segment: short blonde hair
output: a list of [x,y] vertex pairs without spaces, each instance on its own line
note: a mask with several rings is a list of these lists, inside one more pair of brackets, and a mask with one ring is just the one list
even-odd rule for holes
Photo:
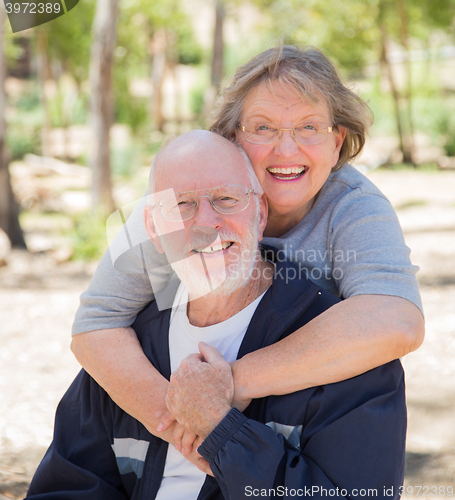
[[233,142],[239,126],[245,100],[252,90],[262,83],[270,84],[275,81],[292,87],[304,99],[314,103],[325,100],[329,108],[334,128],[343,127],[346,131],[346,137],[340,152],[339,159],[333,170],[337,170],[360,153],[365,143],[367,130],[373,121],[373,114],[367,104],[356,94],[343,84],[334,65],[320,50],[310,47],[279,46],[265,51],[256,56],[247,63],[237,69],[231,83],[224,91],[217,104],[215,120],[210,129]]

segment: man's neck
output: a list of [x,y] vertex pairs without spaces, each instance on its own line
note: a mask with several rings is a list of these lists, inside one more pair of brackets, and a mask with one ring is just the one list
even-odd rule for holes
[[194,300],[189,299],[187,309],[188,319],[191,324],[198,327],[204,327],[213,325],[225,321],[239,312],[250,304],[265,292],[271,284],[273,280],[274,267],[272,263],[263,258],[255,264],[253,271],[250,274],[251,278],[242,286],[233,292],[226,294],[217,294],[216,291]]

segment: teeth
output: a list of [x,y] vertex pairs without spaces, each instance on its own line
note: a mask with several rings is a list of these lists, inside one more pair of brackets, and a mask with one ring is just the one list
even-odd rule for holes
[[195,252],[200,253],[214,253],[227,248],[232,245],[232,242],[225,242],[225,243],[214,245],[211,246],[203,249],[198,250],[194,249]]
[[272,167],[267,169],[269,172],[275,174],[300,174],[305,171],[305,167],[298,167],[282,168]]
[[296,175],[298,176],[288,177],[283,177],[276,175],[275,176],[276,179],[285,180],[291,180],[296,179],[300,176]]

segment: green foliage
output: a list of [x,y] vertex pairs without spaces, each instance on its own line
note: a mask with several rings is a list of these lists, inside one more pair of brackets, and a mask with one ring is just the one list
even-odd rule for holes
[[69,105],[66,101],[66,96],[63,91],[59,91],[56,96],[48,100],[48,106],[52,127],[65,127],[71,124],[85,124],[88,119],[88,96],[82,94],[78,94],[75,100],[71,105],[71,109],[68,110],[67,121],[64,115],[64,109]]
[[154,34],[161,29],[166,29],[168,44],[168,58],[175,63],[194,64],[199,62],[202,58],[202,50],[196,42],[193,33],[190,21],[180,7],[179,0],[158,0],[152,3],[144,0],[122,0],[117,27],[117,46],[114,70],[115,121],[130,125],[134,135],[140,135],[149,125],[149,116],[148,109],[150,102],[150,96],[139,97],[131,95],[130,86],[134,78],[150,79],[152,58],[151,45]]
[[444,99],[440,98],[438,103],[439,105],[437,108],[428,104],[431,113],[434,114],[437,112],[436,118],[434,121],[434,135],[442,141],[442,145],[447,156],[455,156],[455,120],[454,116],[455,110],[455,96],[450,100],[446,98]]
[[79,84],[88,78],[89,65],[91,42],[91,30],[96,0],[85,0],[78,3],[77,7],[66,14],[41,27],[34,29],[36,35],[38,29],[44,29],[48,34],[48,57],[52,60],[59,61],[63,71],[69,72]]
[[36,86],[32,91],[21,94],[15,103],[16,108],[20,111],[28,112],[33,111],[40,108],[40,97],[38,92],[38,88]]
[[111,170],[113,175],[125,178],[132,177],[137,172],[139,165],[140,152],[138,146],[131,146],[119,148],[114,146],[111,152]]
[[200,65],[198,68],[197,77],[195,82],[190,90],[189,100],[190,104],[190,108],[192,112],[195,116],[200,116],[203,110],[205,93],[210,84],[210,76],[209,69],[208,65]]
[[128,74],[120,64],[114,71],[115,84],[114,97],[115,95],[114,108],[114,119],[116,123],[128,124],[135,135],[148,125],[148,107],[149,103],[147,99],[130,95]]
[[31,153],[40,154],[41,144],[42,111],[37,87],[33,86],[26,92],[18,96],[17,100],[10,100],[9,104],[15,108],[16,112],[9,117],[7,129],[7,145],[12,160],[18,160],[23,158],[25,154]]
[[178,62],[181,64],[186,64],[197,65],[201,63],[203,59],[203,50],[196,40],[192,29],[187,20],[179,27],[176,45],[176,49],[178,54]]
[[94,216],[90,211],[73,217],[74,228],[69,235],[73,250],[72,260],[82,260],[87,261],[100,259],[108,247],[106,231],[106,217]]
[[[325,2],[318,0],[276,0],[267,2],[269,14],[267,28],[269,33],[277,40],[283,39],[284,43],[303,45],[313,45],[323,50],[341,65],[352,73],[357,74],[363,67],[375,48],[377,33],[375,18],[377,14],[377,0],[352,0],[348,1],[336,0]],[[258,5],[263,3],[259,0]]]
[[12,161],[22,159],[27,154],[31,153],[36,154],[40,154],[41,148],[40,128],[32,125],[31,126],[27,126],[20,124],[11,124],[7,129],[7,144],[11,159]]

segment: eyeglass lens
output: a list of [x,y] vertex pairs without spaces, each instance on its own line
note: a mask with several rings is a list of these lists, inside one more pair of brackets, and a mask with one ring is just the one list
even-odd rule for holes
[[207,190],[205,195],[203,194],[199,196],[194,192],[178,192],[174,195],[170,195],[163,198],[160,203],[160,208],[162,216],[166,219],[172,221],[187,220],[195,214],[198,208],[199,198],[208,197],[213,208],[220,213],[225,214],[232,214],[243,210],[249,205],[249,194],[246,186],[236,185],[229,185],[216,188],[212,190]]
[[244,127],[243,128],[245,135],[246,141],[256,144],[270,144],[276,141],[279,137],[284,129],[286,131],[291,131],[292,135],[296,141],[302,144],[310,145],[321,144],[326,140],[328,133],[332,129],[323,123],[299,124],[291,129],[286,128],[282,129],[274,124],[250,124]]

